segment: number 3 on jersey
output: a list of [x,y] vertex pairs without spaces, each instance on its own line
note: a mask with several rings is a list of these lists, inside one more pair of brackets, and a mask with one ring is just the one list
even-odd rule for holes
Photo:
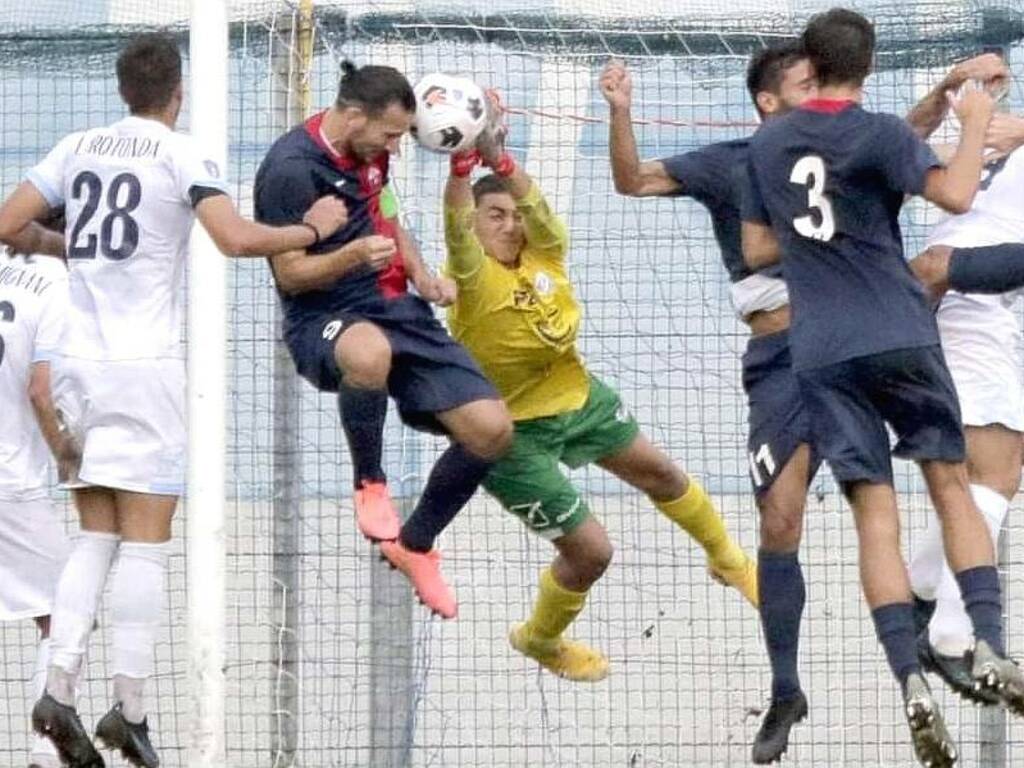
[[793,219],[793,226],[799,234],[805,237],[826,242],[831,240],[835,232],[835,221],[831,202],[824,192],[826,180],[826,172],[824,163],[821,157],[814,155],[803,156],[794,166],[789,181],[807,187],[808,207],[813,213]]
[[[123,260],[132,256],[138,246],[139,236],[139,225],[131,215],[138,207],[141,199],[141,185],[138,177],[130,173],[121,173],[111,180],[105,198],[107,213],[101,220],[98,234],[89,225],[99,209],[103,194],[103,181],[92,171],[84,171],[73,179],[71,187],[72,197],[76,200],[84,199],[80,213],[70,233],[67,256],[71,259],[95,259],[98,250],[111,260]],[[115,248],[115,225],[119,225],[118,242]]]

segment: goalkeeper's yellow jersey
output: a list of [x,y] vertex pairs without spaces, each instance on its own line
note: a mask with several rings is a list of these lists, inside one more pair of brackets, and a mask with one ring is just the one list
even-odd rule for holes
[[454,337],[465,345],[503,396],[516,421],[550,416],[581,408],[589,395],[589,378],[575,345],[582,315],[564,265],[569,240],[563,222],[551,212],[538,187],[533,183],[527,195],[516,203],[523,220],[526,242],[517,267],[507,267],[487,255],[472,229],[473,205],[445,209],[445,231],[447,250],[447,274],[457,282],[458,298],[448,311],[449,326]]

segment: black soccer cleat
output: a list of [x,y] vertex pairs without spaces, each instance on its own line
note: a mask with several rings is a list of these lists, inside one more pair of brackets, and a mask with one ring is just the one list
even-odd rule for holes
[[957,762],[958,756],[956,747],[947,729],[935,700],[924,678],[918,673],[913,673],[908,677],[904,694],[905,712],[910,729],[914,751],[919,763],[926,768],[952,768]]
[[140,768],[157,768],[160,764],[159,758],[150,741],[147,721],[137,724],[128,722],[122,712],[122,704],[118,703],[101,719],[96,728],[95,739],[103,748],[120,751],[125,760]]
[[1001,703],[999,697],[986,690],[977,683],[972,675],[971,665],[966,657],[947,656],[940,653],[932,646],[926,632],[917,635],[917,656],[922,668],[926,671],[936,674],[956,693],[964,699],[973,703],[992,707]]
[[789,733],[793,726],[805,719],[808,713],[808,701],[801,690],[795,698],[784,700],[773,700],[756,736],[752,750],[752,763],[757,764],[769,764],[781,761],[782,756],[788,749]]
[[74,707],[61,704],[47,692],[34,705],[32,712],[32,723],[34,731],[52,742],[57,750],[62,763],[73,768],[105,768],[105,762],[94,747]]
[[994,696],[1009,710],[1015,715],[1024,717],[1024,675],[1016,663],[1010,659],[995,653],[986,641],[978,639],[971,660],[971,673],[976,685],[978,692]]

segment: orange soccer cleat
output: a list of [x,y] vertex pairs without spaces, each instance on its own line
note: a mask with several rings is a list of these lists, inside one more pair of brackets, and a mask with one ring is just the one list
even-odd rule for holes
[[360,489],[355,492],[354,500],[358,529],[367,539],[377,542],[394,540],[399,536],[400,522],[389,493],[386,483],[378,481],[362,481]]
[[382,556],[389,562],[392,567],[402,571],[411,582],[415,592],[422,603],[433,612],[446,619],[456,618],[457,612],[457,605],[454,593],[444,580],[440,570],[441,554],[435,549],[422,553],[407,549],[398,539],[391,541],[382,541],[380,547]]

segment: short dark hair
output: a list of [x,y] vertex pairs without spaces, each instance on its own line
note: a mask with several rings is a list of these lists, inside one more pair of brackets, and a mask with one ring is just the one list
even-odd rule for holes
[[478,205],[483,197],[490,194],[512,194],[512,189],[509,181],[506,177],[502,177],[492,173],[480,178],[473,184],[472,189],[474,203]]
[[751,59],[747,71],[746,84],[751,98],[757,107],[757,94],[764,91],[778,95],[785,71],[807,57],[802,47],[795,40],[759,50]]
[[336,103],[336,107],[357,106],[371,117],[377,117],[392,104],[396,103],[409,113],[415,113],[416,102],[413,90],[406,77],[393,67],[373,65],[357,67],[351,61],[345,60],[341,64],[342,73]]
[[871,71],[875,46],[875,32],[872,23],[859,13],[844,8],[834,8],[826,12],[813,16],[804,31],[801,39],[804,47],[815,69],[820,85],[862,84]]
[[160,110],[169,104],[182,79],[182,61],[177,45],[169,36],[157,33],[146,33],[133,38],[119,55],[116,64],[119,92],[132,114],[144,114]]

